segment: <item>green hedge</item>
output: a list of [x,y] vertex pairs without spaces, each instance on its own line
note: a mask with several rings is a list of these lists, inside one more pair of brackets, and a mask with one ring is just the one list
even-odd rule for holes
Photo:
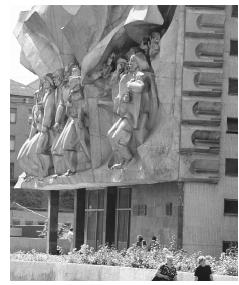
[[[165,262],[165,258],[168,253],[172,254],[174,258],[174,263],[178,271],[193,272],[197,266],[197,258],[203,253],[199,252],[193,254],[189,254],[183,250],[175,251],[170,251],[166,248],[155,247],[150,251],[145,249],[139,248],[134,245],[128,249],[120,251],[114,248],[105,246],[100,247],[100,249],[96,251],[88,246],[84,244],[79,251],[75,250],[67,255],[61,255],[61,250],[59,247],[59,255],[51,255],[37,252],[34,250],[26,253],[21,251],[11,254],[11,260],[32,261],[57,262],[61,262],[85,264],[93,264],[102,265],[119,266],[156,269],[161,263]],[[237,276],[238,274],[238,254],[237,250],[232,250],[227,253],[228,254],[222,253],[219,259],[210,256],[206,256],[207,260],[215,274]]]

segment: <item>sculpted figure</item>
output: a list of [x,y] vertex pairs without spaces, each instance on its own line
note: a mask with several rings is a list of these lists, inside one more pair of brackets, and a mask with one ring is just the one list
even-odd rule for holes
[[79,67],[76,66],[72,68],[72,74],[69,78],[69,92],[63,92],[63,95],[57,109],[57,113],[56,117],[55,128],[59,125],[58,116],[58,112],[65,106],[68,119],[56,143],[52,149],[52,154],[55,155],[62,156],[67,170],[65,175],[71,175],[79,171],[87,168],[86,164],[89,165],[90,160],[90,156],[88,148],[89,143],[87,142],[88,130],[86,124],[85,104],[83,90],[81,84],[80,72]]
[[63,69],[59,69],[53,74],[54,78],[54,82],[56,86],[55,101],[56,106],[55,123],[53,127],[54,132],[55,136],[54,141],[52,147],[52,154],[54,169],[55,174],[63,173],[67,171],[67,168],[64,160],[63,155],[58,155],[55,151],[54,153],[55,146],[57,143],[60,135],[63,130],[66,123],[67,118],[66,113],[66,107],[64,103],[64,98],[68,98],[67,97],[69,93],[69,77],[71,73],[71,70],[73,66],[73,63],[72,63],[68,65]]
[[43,85],[40,85],[39,91],[37,92],[36,99],[36,105],[33,106],[32,113],[33,120],[32,121],[31,130],[28,138],[20,150],[17,158],[20,166],[26,173],[29,176],[43,177],[47,176],[51,173],[52,169],[52,162],[50,154],[50,149],[52,142],[53,136],[51,128],[53,121],[55,109],[54,102],[55,99],[54,96],[55,87],[54,86],[52,74],[47,74],[44,78]]
[[143,143],[153,125],[154,120],[158,109],[158,98],[154,78],[144,53],[137,53],[130,57],[129,66],[129,73],[122,76],[119,83],[119,93],[114,102],[114,108],[119,118],[108,132],[108,135],[113,153],[113,158],[109,163],[109,167],[114,168],[123,168],[130,162],[133,157],[136,147]]
[[49,73],[44,78],[44,96],[42,102],[43,110],[44,110],[43,114],[41,130],[37,144],[37,148],[36,150],[40,160],[41,164],[40,172],[42,173],[42,177],[47,176],[52,173],[53,167],[50,149],[53,143],[54,135],[52,128],[54,122],[55,110],[55,87],[53,79],[53,75]]
[[150,38],[149,53],[149,55],[151,59],[153,58],[159,53],[160,49],[160,42],[161,36],[159,32],[153,32]]

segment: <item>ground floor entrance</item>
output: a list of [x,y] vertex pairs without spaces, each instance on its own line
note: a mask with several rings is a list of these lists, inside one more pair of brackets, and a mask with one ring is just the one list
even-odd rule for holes
[[102,189],[87,189],[86,192],[85,224],[84,239],[85,243],[97,249],[100,245],[105,244],[113,245],[119,249],[127,248],[129,246],[130,232],[131,208],[131,193],[132,189],[127,187],[124,188],[120,187],[110,187]]
[[[162,183],[147,185],[134,185],[126,187],[113,187],[81,189],[75,190],[74,207],[74,247],[79,248],[84,243],[98,249],[100,245],[108,244],[119,249],[127,248],[136,242],[137,235],[142,235],[148,245],[154,235],[162,244],[167,246],[174,238],[177,248],[181,248],[182,244],[183,222],[183,188],[181,184],[176,182],[172,183]],[[59,191],[49,191],[49,202],[48,217],[49,221],[48,240],[48,251],[54,253],[56,248],[57,227],[58,217],[57,217],[59,198]]]

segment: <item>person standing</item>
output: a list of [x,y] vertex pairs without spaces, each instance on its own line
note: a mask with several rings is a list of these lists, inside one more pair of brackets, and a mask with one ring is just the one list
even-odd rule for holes
[[67,238],[70,244],[70,252],[74,251],[73,250],[73,228],[70,228],[69,232],[67,234]]
[[137,237],[136,246],[138,247],[142,247],[143,238],[142,235],[138,235]]
[[212,271],[210,265],[207,265],[206,262],[206,258],[203,256],[199,256],[198,259],[199,266],[195,269],[194,275],[195,277],[195,281],[213,281]]
[[174,265],[173,264],[173,256],[169,255],[166,258],[166,263],[160,266],[158,269],[156,274],[152,280],[153,281],[176,281],[177,279],[177,271]]

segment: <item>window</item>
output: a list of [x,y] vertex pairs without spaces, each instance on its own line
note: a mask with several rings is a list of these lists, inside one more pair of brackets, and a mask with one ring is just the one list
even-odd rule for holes
[[12,221],[12,225],[20,225],[20,220],[14,219]]
[[238,134],[238,118],[227,118],[227,133],[236,134]]
[[238,94],[238,79],[233,78],[229,78],[229,87],[228,91],[229,95],[232,95],[237,96]]
[[105,199],[107,193],[107,189],[102,189],[98,190],[88,190],[86,193],[86,211],[85,209],[86,215],[85,217],[86,221],[86,229],[85,233],[86,233],[85,239],[87,244],[92,247],[96,249],[101,245],[104,244],[103,234],[105,226]]
[[143,204],[141,205],[134,205],[133,208],[133,215],[138,216],[146,216],[147,214],[147,205]]
[[116,239],[115,243],[117,248],[120,250],[128,247],[129,245],[130,224],[131,208],[131,188],[118,188],[117,191],[117,197],[116,218],[116,228],[115,226],[116,231],[115,235]]
[[10,179],[14,179],[14,163],[10,163]]
[[33,225],[33,221],[25,221],[25,225]]
[[38,225],[44,225],[46,223],[43,221],[38,221]]
[[196,145],[205,145],[203,144],[210,145],[219,145],[220,141],[220,133],[219,131],[215,131],[199,130],[195,130],[192,135],[192,143]]
[[232,199],[224,199],[224,214],[227,215],[227,214],[232,215],[238,215],[238,200]]
[[236,17],[237,19],[238,15],[238,5],[232,5],[232,12],[231,16],[234,17]]
[[219,102],[211,102],[203,101],[199,101],[195,103],[193,107],[193,111],[196,116],[201,115],[210,115],[217,116],[221,114],[221,103]]
[[11,124],[15,124],[16,123],[16,119],[17,109],[15,108],[10,108],[10,122]]
[[168,216],[172,216],[172,203],[170,202],[171,203],[167,203],[166,206],[166,215]]
[[10,138],[10,151],[15,151],[15,136],[11,135]]
[[32,124],[32,118],[33,120],[32,113],[32,109],[28,109],[28,123],[31,124]]
[[226,158],[225,173],[226,176],[230,176],[237,177],[238,175],[238,159]]
[[194,174],[195,173],[212,173],[214,174],[219,172],[219,162],[218,160],[200,159],[196,159],[191,163],[190,168],[190,172]]
[[223,252],[227,252],[229,249],[234,247],[235,249],[235,247],[238,248],[238,242],[236,241],[223,241]]
[[238,41],[236,40],[231,40],[230,43],[230,55],[233,56],[238,56]]
[[232,215],[238,215],[238,200],[232,199],[224,199],[224,214],[227,215],[227,214]]

